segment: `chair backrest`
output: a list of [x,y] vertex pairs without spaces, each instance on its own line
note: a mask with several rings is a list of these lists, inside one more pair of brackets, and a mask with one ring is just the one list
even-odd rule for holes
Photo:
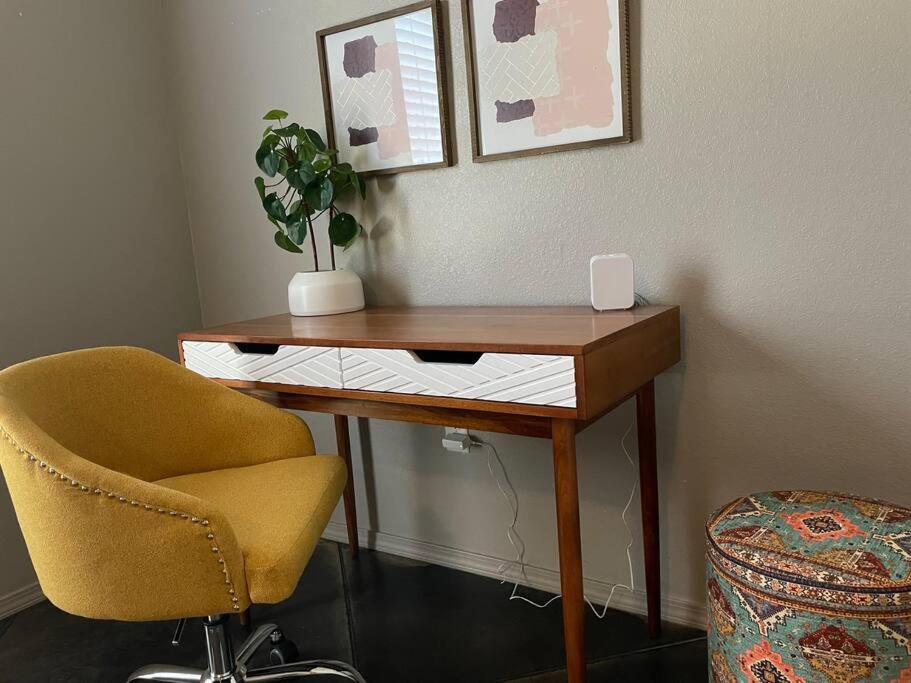
[[74,351],[24,362],[0,372],[0,395],[8,400],[8,408],[26,415],[33,425],[72,453],[104,467],[147,481],[252,462],[256,453],[238,453],[238,449],[255,445],[241,445],[246,415],[236,393],[207,380],[150,351],[129,347],[111,347]]

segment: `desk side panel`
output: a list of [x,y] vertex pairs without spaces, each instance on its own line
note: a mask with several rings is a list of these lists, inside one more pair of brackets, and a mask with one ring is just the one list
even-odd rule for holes
[[581,383],[580,392],[583,397],[580,406],[580,419],[591,420],[602,415],[635,393],[641,386],[678,362],[681,356],[680,321],[680,308],[674,307],[639,324],[617,339],[601,346],[579,358]]

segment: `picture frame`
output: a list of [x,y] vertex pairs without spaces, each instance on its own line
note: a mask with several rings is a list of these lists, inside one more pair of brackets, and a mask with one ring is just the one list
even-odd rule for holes
[[440,0],[424,0],[409,5],[317,31],[316,35],[328,144],[339,151],[340,160],[349,162],[365,177],[448,167],[452,165],[452,150],[449,95]]
[[[628,0],[462,0],[463,29],[466,58],[473,161],[483,162],[632,142],[630,49]],[[562,26],[573,22],[589,38],[563,36]],[[577,60],[557,59],[557,47],[577,50],[582,49]],[[581,5],[584,16],[562,18],[553,14],[566,9],[579,11]],[[610,79],[610,101],[602,102],[596,98]],[[604,64],[591,57],[605,55]],[[499,92],[505,93],[505,102],[495,95]],[[581,106],[574,103],[581,91]],[[591,68],[596,61],[602,68]],[[574,84],[570,94],[567,83]]]

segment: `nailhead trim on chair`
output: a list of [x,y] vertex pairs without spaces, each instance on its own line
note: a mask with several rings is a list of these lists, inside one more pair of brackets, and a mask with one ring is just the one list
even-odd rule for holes
[[60,472],[20,446],[15,439],[0,425],[0,433],[28,462],[35,463],[42,469],[60,481],[69,481],[72,487],[78,487],[81,492],[90,492],[96,495],[106,494],[107,499],[116,499],[122,503],[129,502],[131,507],[141,508],[146,511],[153,511],[186,520],[193,524],[198,524],[209,529],[205,540],[211,544],[211,550],[217,557],[218,564],[222,566],[222,572],[225,576],[225,581],[234,611],[240,611],[233,583],[230,579],[230,575],[224,558],[217,545],[214,532],[208,520],[200,517],[179,511],[159,507],[124,497],[97,487],[92,487],[82,484]]

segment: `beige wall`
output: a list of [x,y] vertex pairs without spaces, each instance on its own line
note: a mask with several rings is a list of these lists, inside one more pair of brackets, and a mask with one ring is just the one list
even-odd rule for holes
[[[111,344],[135,344],[174,356],[176,331],[199,325],[199,308],[173,115],[164,60],[162,9],[160,2],[0,0],[0,289],[0,368],[30,357],[81,347]],[[0,537],[4,549],[0,570],[0,600],[35,580],[4,486],[0,485]]]
[[[372,239],[353,248],[346,262],[365,277],[372,301],[420,304],[586,304],[586,265],[591,254],[623,250],[636,257],[638,289],[652,300],[682,304],[685,321],[685,361],[658,381],[663,560],[666,593],[686,605],[702,603],[702,523],[714,507],[739,494],[772,486],[846,489],[910,504],[911,469],[911,199],[911,90],[909,84],[911,4],[906,1],[644,2],[634,14],[635,70],[640,77],[638,141],[631,145],[472,165],[459,2],[448,2],[458,167],[408,174],[371,183],[371,209],[362,214]],[[324,129],[313,31],[404,3],[393,0],[279,0],[267,4],[233,0],[184,2],[168,1],[178,93],[180,133],[204,321],[210,324],[286,311],[285,284],[309,260],[277,251],[253,190],[253,153],[267,108],[284,107],[307,124]],[[373,421],[355,434],[357,450],[369,435],[366,483],[361,452],[354,453],[362,525],[389,534],[493,556],[508,556],[502,532],[509,516],[479,456],[453,457],[440,451],[438,429]],[[617,445],[633,413],[629,405],[580,436],[585,576],[610,582],[625,579],[624,532],[618,516],[634,476]],[[552,472],[546,442],[490,435],[500,448],[519,493],[529,562],[547,569],[556,567]],[[313,418],[321,448],[335,450],[328,420]],[[638,532],[634,564],[641,579]]]

